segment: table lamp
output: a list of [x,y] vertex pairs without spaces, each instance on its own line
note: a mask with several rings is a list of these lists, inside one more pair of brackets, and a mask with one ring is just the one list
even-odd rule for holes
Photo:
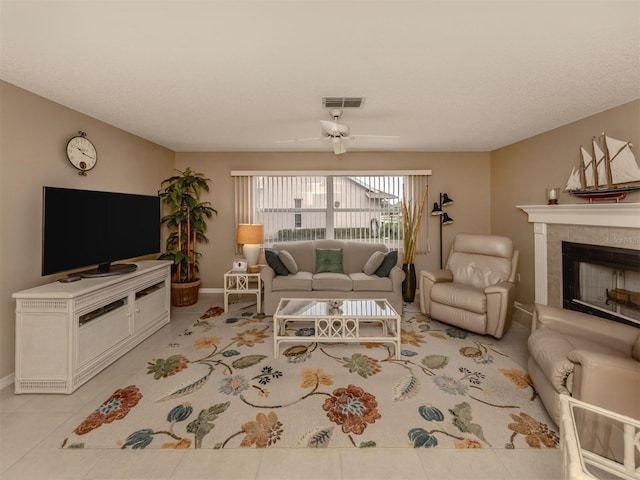
[[248,266],[256,265],[258,260],[260,250],[260,246],[263,242],[264,237],[263,230],[263,225],[259,224],[238,224],[236,242],[243,246],[243,255],[247,262]]

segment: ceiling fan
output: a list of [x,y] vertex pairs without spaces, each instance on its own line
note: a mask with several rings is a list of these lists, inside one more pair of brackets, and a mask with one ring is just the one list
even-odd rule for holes
[[345,140],[353,141],[356,140],[390,143],[399,141],[399,136],[367,135],[350,135],[350,128],[346,125],[338,122],[343,113],[342,109],[331,109],[329,113],[333,121],[320,120],[322,131],[322,137],[311,138],[284,140],[276,143],[286,143],[310,141],[330,141],[332,145],[334,153],[339,156],[347,152],[345,144]]

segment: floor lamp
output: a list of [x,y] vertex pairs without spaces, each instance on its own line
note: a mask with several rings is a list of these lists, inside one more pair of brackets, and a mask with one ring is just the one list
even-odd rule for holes
[[439,193],[439,203],[435,203],[431,212],[431,215],[438,216],[440,217],[440,232],[439,230],[440,238],[440,269],[444,268],[443,267],[443,237],[442,233],[443,225],[449,225],[454,221],[447,213],[443,211],[443,207],[447,207],[454,203],[452,199],[445,193]]

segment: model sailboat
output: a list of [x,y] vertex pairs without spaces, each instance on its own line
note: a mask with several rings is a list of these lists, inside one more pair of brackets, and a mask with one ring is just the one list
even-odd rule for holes
[[569,177],[565,190],[574,195],[585,198],[591,202],[595,200],[614,200],[619,201],[625,198],[627,193],[640,189],[640,168],[631,149],[632,143],[614,139],[603,134],[604,151],[599,145],[596,138],[592,138],[592,147],[591,152],[580,146],[582,162],[578,168],[574,167]]

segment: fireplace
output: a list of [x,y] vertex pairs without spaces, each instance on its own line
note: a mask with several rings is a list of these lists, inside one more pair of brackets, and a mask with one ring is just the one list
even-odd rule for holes
[[577,243],[562,241],[562,302],[564,308],[580,311],[640,327],[640,250]]

